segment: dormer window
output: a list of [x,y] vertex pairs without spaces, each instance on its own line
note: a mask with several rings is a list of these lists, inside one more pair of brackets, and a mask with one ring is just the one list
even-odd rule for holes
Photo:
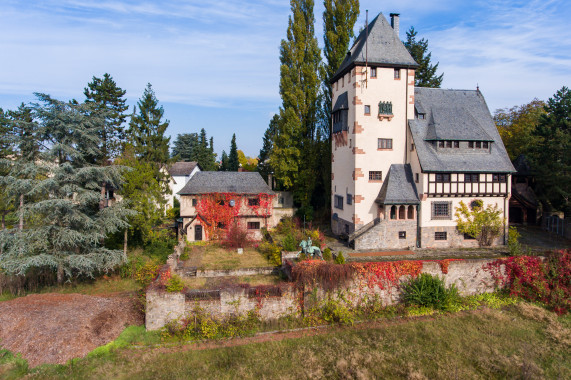
[[418,115],[417,113],[417,118],[422,120],[425,119],[425,114],[423,113],[419,113]]
[[489,148],[489,144],[487,141],[482,143],[482,148],[487,149]]

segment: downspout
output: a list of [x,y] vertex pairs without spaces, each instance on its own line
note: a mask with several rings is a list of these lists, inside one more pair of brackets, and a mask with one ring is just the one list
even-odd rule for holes
[[405,93],[406,93],[405,102],[405,153],[404,161],[405,165],[408,161],[407,162],[408,156],[408,78],[408,68],[405,68],[406,72],[406,79],[405,84],[406,88]]
[[420,205],[416,205],[416,209],[417,225],[417,243],[416,241],[417,248],[421,248],[421,237],[420,218]]

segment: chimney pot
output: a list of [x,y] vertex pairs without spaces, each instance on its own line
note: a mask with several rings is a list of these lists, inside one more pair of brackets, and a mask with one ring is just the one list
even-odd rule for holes
[[399,36],[399,18],[400,14],[398,13],[392,13],[390,14],[391,22],[391,26],[395,32],[396,35]]

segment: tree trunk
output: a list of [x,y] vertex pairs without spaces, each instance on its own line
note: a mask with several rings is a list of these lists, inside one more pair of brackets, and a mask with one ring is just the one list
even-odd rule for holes
[[64,281],[64,269],[62,263],[58,264],[57,273],[57,281],[58,285],[62,285]]
[[124,232],[124,244],[123,251],[124,259],[126,262],[127,258],[127,253],[128,235],[128,228],[126,228]]
[[2,213],[2,218],[1,223],[2,227],[1,225],[2,230],[5,230],[5,219],[6,213]]

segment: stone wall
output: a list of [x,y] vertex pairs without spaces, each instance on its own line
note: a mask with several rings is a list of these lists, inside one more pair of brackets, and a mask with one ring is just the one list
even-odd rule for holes
[[[375,226],[355,240],[355,249],[407,249],[416,247],[417,225],[417,220],[383,220]],[[399,238],[399,232],[405,232],[405,238]]]
[[[215,318],[224,318],[234,315],[243,315],[251,311],[256,310],[262,320],[276,319],[282,316],[291,315],[297,311],[297,299],[291,283],[279,287],[278,295],[274,292],[264,292],[264,288],[257,294],[251,295],[249,290],[257,288],[237,287],[206,291],[193,291],[185,293],[169,293],[152,287],[148,289],[146,299],[147,303],[145,320],[147,330],[157,330],[165,326],[168,322],[192,315],[199,309]],[[207,293],[216,295],[214,297],[207,297],[200,298],[201,293],[205,295]]]
[[[463,234],[459,233],[456,227],[446,227],[441,226],[437,227],[421,227],[421,248],[452,248],[454,247],[475,248],[479,246],[476,239],[465,239]],[[447,232],[447,240],[435,240],[435,232]],[[494,241],[493,245],[504,245],[504,241],[503,234]]]
[[[323,300],[327,295],[322,289],[317,289],[316,298],[313,289],[306,289],[303,295],[304,303],[300,304],[298,295],[292,283],[286,283],[279,287],[279,292],[263,293],[269,287],[259,288],[265,296],[254,296],[250,293],[253,288],[241,287],[207,291],[216,294],[216,297],[199,299],[195,295],[201,291],[191,291],[186,294],[180,293],[167,293],[152,286],[147,292],[146,325],[148,330],[160,329],[168,322],[193,313],[199,307],[214,317],[222,318],[237,314],[244,314],[252,310],[258,310],[260,317],[265,320],[275,319],[301,311],[303,307],[307,308],[312,306],[314,302]],[[494,259],[468,259],[468,260],[449,261],[447,273],[443,273],[440,262],[424,261],[422,272],[442,277],[447,286],[455,284],[462,296],[494,291],[495,283],[490,273],[482,269]],[[376,286],[371,288],[355,279],[347,285],[344,290],[348,299],[355,305],[375,295],[386,305],[394,304],[399,301],[402,292],[398,286],[387,289],[381,289]],[[404,281],[408,278],[404,275],[399,281]],[[276,286],[269,290],[277,290]],[[338,292],[331,292],[334,296]]]

